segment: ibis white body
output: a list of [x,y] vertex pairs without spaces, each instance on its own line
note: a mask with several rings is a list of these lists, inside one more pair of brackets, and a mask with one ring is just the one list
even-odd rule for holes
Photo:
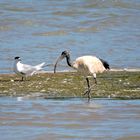
[[105,71],[106,70],[104,66],[101,61],[101,60],[94,56],[81,56],[83,57],[79,57],[73,62],[72,67],[77,70],[77,71],[81,73],[85,76],[92,75],[92,74],[101,73]]

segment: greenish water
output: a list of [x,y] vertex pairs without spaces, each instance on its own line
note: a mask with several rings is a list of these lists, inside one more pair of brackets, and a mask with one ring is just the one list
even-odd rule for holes
[[[127,67],[140,67],[140,46],[140,1],[138,0],[69,0],[4,0],[0,0],[0,69],[0,73],[12,73],[13,61],[14,56],[20,56],[25,64],[27,63],[35,65],[43,61],[47,62],[49,64],[53,64],[56,59],[60,53],[64,50],[69,50],[71,53],[73,61],[76,57],[88,54],[91,55],[95,55],[108,61],[112,67],[124,68]],[[52,67],[47,67],[45,70],[53,71]],[[66,67],[60,67],[60,71],[66,69]],[[62,66],[66,65],[65,64],[61,64]]]
[[139,126],[140,118],[140,100],[122,100],[100,99],[95,99],[88,103],[86,99],[79,98],[63,99],[54,100],[56,99],[51,99],[45,100],[47,99],[38,98],[32,99],[24,98],[0,97],[0,136],[2,140],[12,140],[10,139],[19,140],[44,140],[48,139],[59,140],[74,140],[72,139],[81,140],[114,140],[136,140],[140,139],[140,124]]

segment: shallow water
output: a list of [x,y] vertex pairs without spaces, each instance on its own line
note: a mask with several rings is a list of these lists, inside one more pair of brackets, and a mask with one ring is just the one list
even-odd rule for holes
[[[52,65],[60,53],[64,50],[69,50],[72,56],[71,56],[73,60],[79,56],[88,54],[93,55],[100,57],[109,61],[111,67],[115,67],[122,68],[140,67],[140,46],[140,1],[138,0],[70,0],[19,0],[0,0],[0,69],[0,73],[12,73],[13,61],[14,56],[20,56],[23,60],[24,63],[32,64],[34,65],[44,61]],[[45,69],[51,71],[54,69],[50,66]],[[66,69],[65,67],[60,67],[60,71]],[[65,65],[64,61],[61,65]]]
[[139,126],[140,118],[140,100],[118,100],[96,99],[92,100],[88,104],[86,99],[82,99],[76,98],[62,100],[48,99],[26,99],[7,97],[0,97],[0,135],[2,140],[12,140],[10,139],[19,140],[23,140],[27,139],[32,140],[37,140],[39,139],[44,140],[49,139],[74,140],[72,139],[81,140],[86,140],[84,139],[93,140],[109,140],[134,139],[132,140],[140,139],[140,124]]

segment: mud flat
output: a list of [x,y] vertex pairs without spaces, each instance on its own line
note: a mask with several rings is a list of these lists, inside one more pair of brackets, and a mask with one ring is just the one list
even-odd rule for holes
[[[83,95],[83,94],[86,89],[86,81],[83,76],[75,72],[60,72],[55,74],[45,72],[47,73],[41,73],[27,78],[26,81],[20,81],[21,78],[14,74],[1,74],[0,77],[0,96],[23,96],[29,98],[37,97],[50,98],[59,98],[80,97],[87,97]],[[140,70],[138,69],[133,69],[117,70],[113,69],[110,71],[102,74],[98,74],[97,76],[97,80],[98,84],[96,86],[91,76],[90,79],[90,83],[92,86],[92,98],[109,98],[130,99],[140,99]]]

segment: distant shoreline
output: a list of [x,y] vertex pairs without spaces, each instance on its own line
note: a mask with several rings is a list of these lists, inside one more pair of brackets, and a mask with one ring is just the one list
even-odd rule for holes
[[109,70],[112,71],[116,72],[115,71],[117,72],[122,71],[135,72],[140,72],[140,68],[126,68],[120,69],[122,68],[118,69],[113,68]]
[[[140,72],[140,68],[113,68],[108,71],[109,73],[109,71],[112,72],[124,72],[122,71],[131,72]],[[76,72],[76,70],[64,70],[62,71],[56,71],[60,73],[71,72]],[[0,75],[13,75],[14,73],[15,72],[11,73],[0,73]],[[41,72],[37,72],[40,73],[53,73],[53,71],[39,71]]]

